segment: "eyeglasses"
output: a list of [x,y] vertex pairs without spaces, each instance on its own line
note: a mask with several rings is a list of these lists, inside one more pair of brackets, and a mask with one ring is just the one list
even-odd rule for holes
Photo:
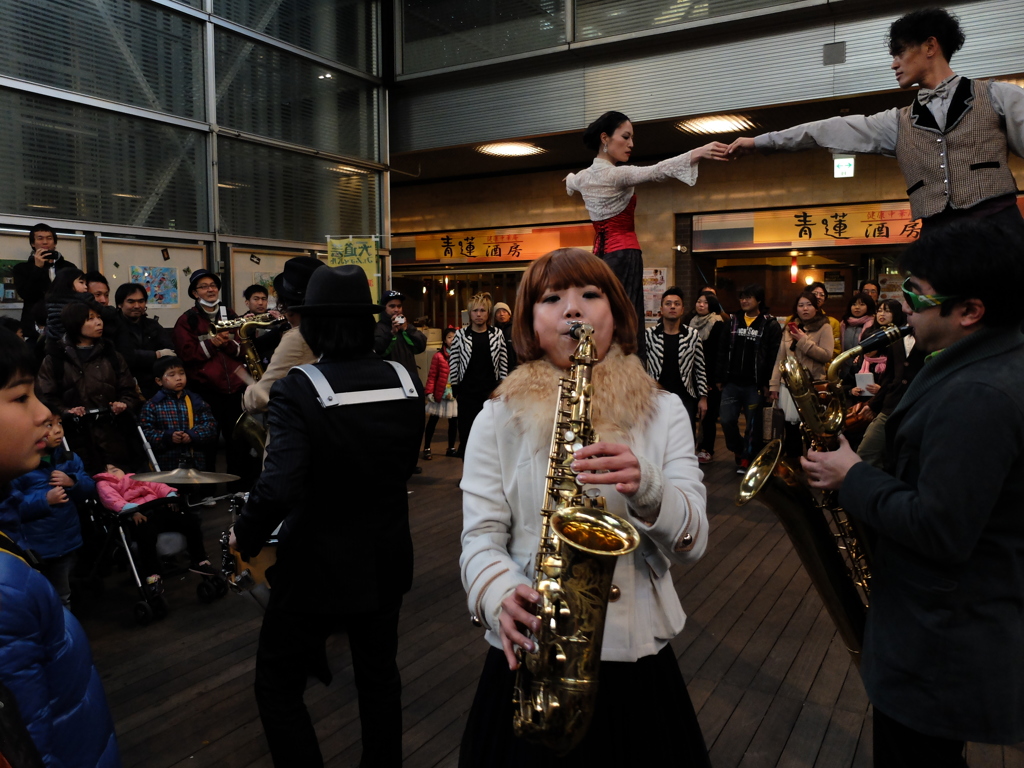
[[209,283],[205,283],[196,285],[196,290],[204,290],[217,287],[215,283],[211,282]]
[[914,312],[919,312],[928,308],[940,306],[944,302],[958,297],[946,295],[931,295],[914,293],[908,284],[912,276],[908,276],[901,287],[904,296],[908,304]]

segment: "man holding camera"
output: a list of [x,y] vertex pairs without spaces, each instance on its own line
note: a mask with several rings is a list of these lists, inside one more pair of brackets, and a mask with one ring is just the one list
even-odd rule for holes
[[12,269],[15,289],[23,303],[21,322],[25,339],[34,340],[38,335],[32,317],[32,311],[36,304],[42,301],[57,270],[76,266],[66,261],[56,249],[57,235],[49,225],[40,223],[29,229],[29,240],[32,246],[32,253],[25,262],[17,265]]

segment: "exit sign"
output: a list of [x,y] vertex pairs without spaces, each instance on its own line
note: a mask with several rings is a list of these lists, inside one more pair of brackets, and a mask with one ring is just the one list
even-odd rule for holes
[[854,177],[855,167],[855,156],[851,155],[838,155],[833,155],[834,169],[834,178],[849,178]]

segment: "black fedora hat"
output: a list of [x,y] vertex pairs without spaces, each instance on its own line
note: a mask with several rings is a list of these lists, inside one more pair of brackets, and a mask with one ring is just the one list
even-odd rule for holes
[[309,280],[315,270],[326,265],[323,261],[311,256],[301,256],[290,259],[285,262],[283,271],[275,277],[273,283],[276,295],[281,303],[288,307],[293,308],[304,303]]
[[351,317],[366,314],[375,314],[383,311],[383,307],[372,302],[369,285],[364,271],[359,267],[352,265],[316,269],[310,277],[306,293],[306,303],[292,309],[296,312],[305,315],[328,316],[344,316]]

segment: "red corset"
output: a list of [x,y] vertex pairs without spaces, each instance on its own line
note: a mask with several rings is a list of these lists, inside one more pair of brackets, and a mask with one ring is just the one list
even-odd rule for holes
[[592,221],[596,234],[594,248],[594,254],[599,256],[621,250],[631,249],[640,250],[640,245],[635,233],[634,214],[636,203],[635,193],[624,210],[612,217],[601,221]]

